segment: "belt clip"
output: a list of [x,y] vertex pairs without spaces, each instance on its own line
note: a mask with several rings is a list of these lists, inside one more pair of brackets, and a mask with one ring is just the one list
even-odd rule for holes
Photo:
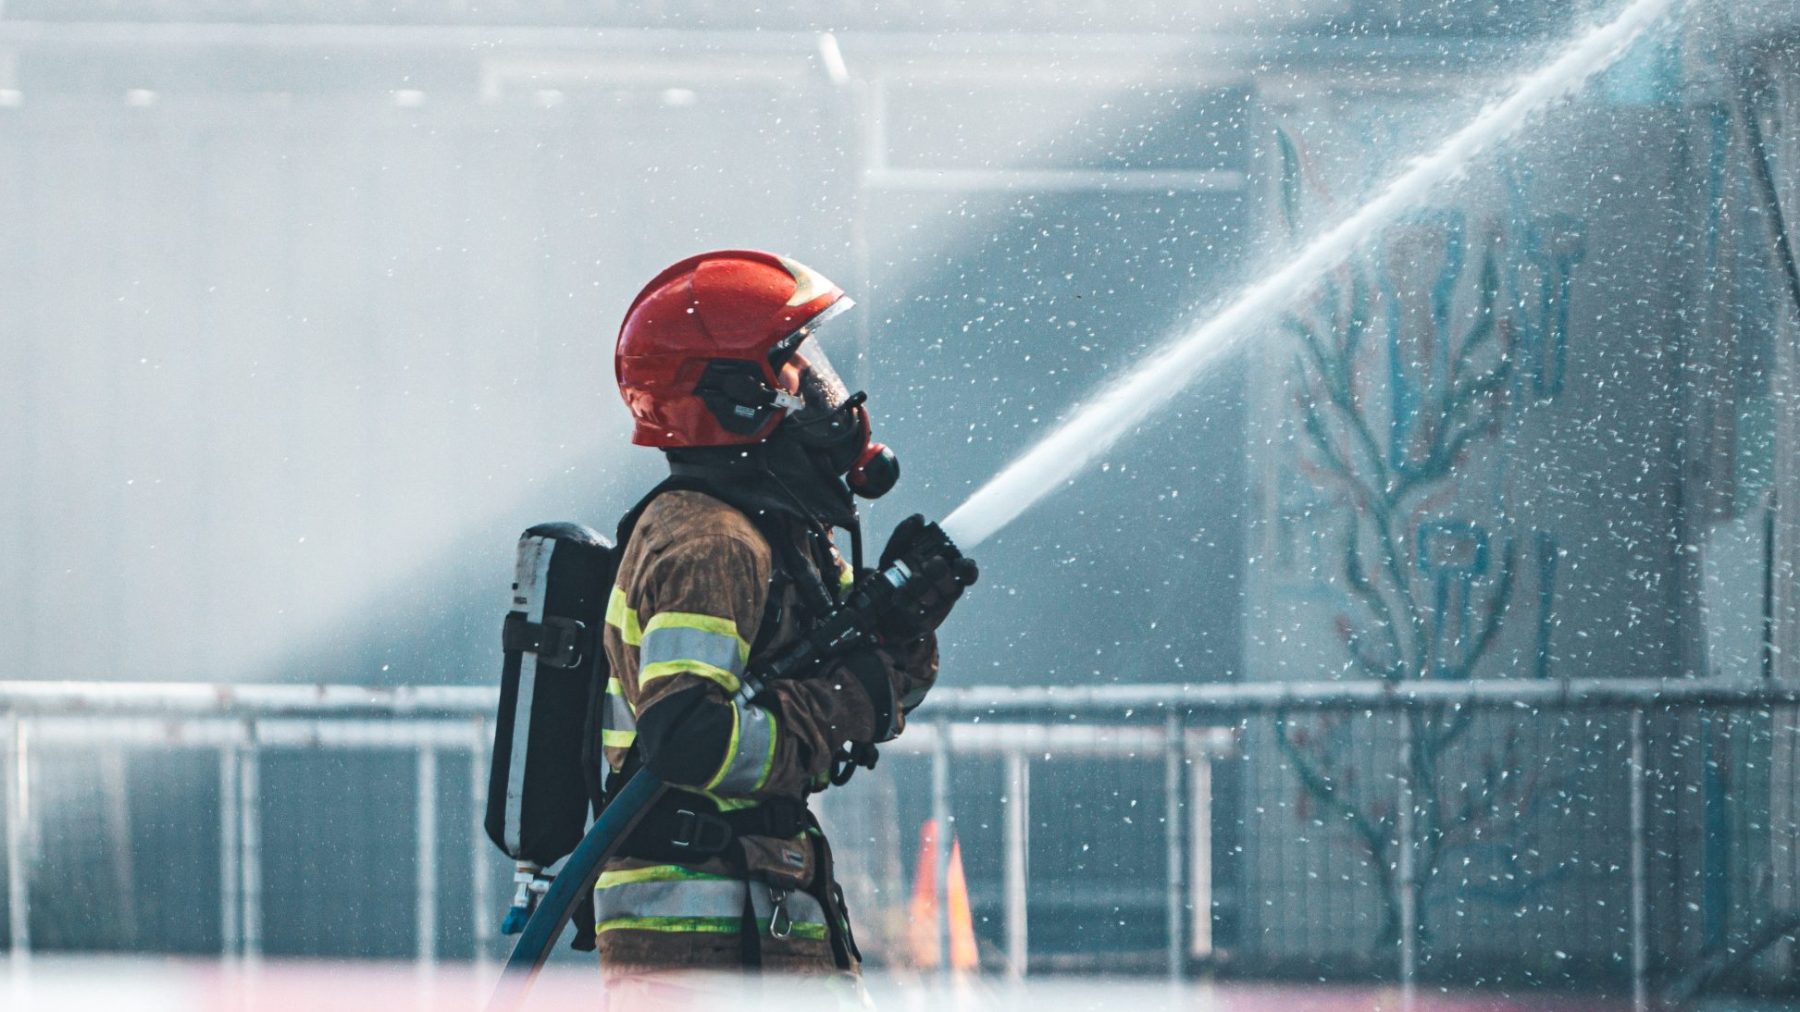
[[791,936],[793,924],[785,906],[790,891],[770,886],[769,892],[772,908],[769,923],[769,933],[772,938],[785,940]]
[[678,809],[676,813],[676,828],[670,839],[671,845],[676,848],[709,855],[721,852],[729,845],[732,835],[731,827],[725,820],[688,809]]

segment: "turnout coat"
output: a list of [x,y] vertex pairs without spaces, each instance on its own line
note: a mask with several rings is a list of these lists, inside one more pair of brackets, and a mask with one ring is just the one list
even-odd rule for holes
[[[755,522],[737,509],[699,491],[669,491],[654,498],[641,515],[625,549],[607,611],[603,642],[611,670],[603,735],[607,762],[616,774],[631,756],[672,787],[661,807],[753,816],[760,805],[799,813],[807,796],[828,786],[832,758],[842,743],[873,741],[877,716],[866,686],[869,666],[878,665],[888,679],[896,721],[925,694],[938,671],[935,635],[832,662],[814,677],[773,683],[754,703],[736,697],[760,630],[772,654],[806,631],[801,591],[792,580],[778,580],[775,623],[763,631],[778,554],[758,526],[792,542],[781,558],[802,561],[833,595],[843,593],[855,577],[821,532],[795,517],[766,515]],[[723,853],[698,862],[671,861],[654,847],[628,845],[602,871],[595,892],[597,945],[606,975],[616,978],[675,970],[727,970],[750,967],[801,973],[859,973],[859,961],[831,869],[829,845],[808,815],[791,835],[737,835]],[[866,678],[853,677],[844,664],[862,665]]]

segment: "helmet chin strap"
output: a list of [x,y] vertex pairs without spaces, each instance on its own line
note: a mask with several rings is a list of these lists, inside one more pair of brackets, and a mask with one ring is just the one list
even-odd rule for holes
[[[802,500],[773,468],[765,471],[774,483],[790,498],[797,508],[808,514],[815,522],[827,527],[837,526],[849,532],[851,540],[853,574],[860,574],[864,566],[863,540],[860,519],[855,507],[854,498],[846,498],[849,508],[848,518],[840,518],[838,522],[832,523],[812,514]],[[829,480],[837,482],[833,475]]]

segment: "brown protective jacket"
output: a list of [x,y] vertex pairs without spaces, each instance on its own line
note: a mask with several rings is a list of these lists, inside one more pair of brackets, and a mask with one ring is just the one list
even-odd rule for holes
[[[606,759],[616,772],[634,745],[648,768],[674,787],[699,794],[722,810],[753,806],[769,798],[802,799],[827,785],[831,759],[841,744],[873,740],[876,711],[858,678],[828,669],[817,677],[774,683],[754,702],[735,697],[764,617],[775,554],[755,523],[731,506],[700,492],[670,490],[655,498],[642,514],[623,553],[603,641],[613,676],[606,720]],[[746,951],[757,950],[763,968],[826,973],[845,968],[834,961],[825,924],[832,894],[824,839],[811,830],[788,840],[741,838],[733,861],[673,866],[622,857],[604,868],[596,897],[600,959],[610,975],[679,968],[729,968],[741,965]],[[874,650],[897,699],[918,699],[937,674],[936,637],[927,636],[910,644]],[[784,581],[779,620],[763,651],[776,653],[803,634],[801,594]],[[816,559],[803,523],[783,516],[768,526],[791,537],[801,559]],[[840,590],[852,581],[848,566],[833,553],[819,573],[826,586]],[[783,939],[770,934],[775,905],[780,905],[795,927]],[[747,918],[756,924],[760,943],[750,947],[738,932]]]

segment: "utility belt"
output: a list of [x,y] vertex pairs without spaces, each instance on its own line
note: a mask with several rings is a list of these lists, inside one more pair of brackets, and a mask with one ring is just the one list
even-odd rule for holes
[[746,969],[761,966],[761,931],[765,920],[771,937],[786,938],[789,924],[784,898],[793,893],[804,893],[817,900],[825,916],[828,943],[837,967],[848,970],[860,964],[861,956],[851,932],[843,895],[835,880],[831,850],[823,835],[815,832],[818,823],[802,800],[775,797],[745,809],[722,810],[708,797],[674,787],[667,788],[619,847],[617,856],[668,864],[698,865],[717,860],[735,877],[751,882],[751,890],[764,889],[775,912],[765,919],[755,915],[756,901],[747,895],[740,934],[741,958]]
[[814,824],[805,802],[783,798],[768,799],[751,808],[721,811],[709,798],[676,788],[667,789],[618,848],[620,856],[667,863],[698,864],[717,858],[739,874],[756,871],[745,865],[744,848],[732,846],[741,838],[756,837],[779,841],[792,840]]

